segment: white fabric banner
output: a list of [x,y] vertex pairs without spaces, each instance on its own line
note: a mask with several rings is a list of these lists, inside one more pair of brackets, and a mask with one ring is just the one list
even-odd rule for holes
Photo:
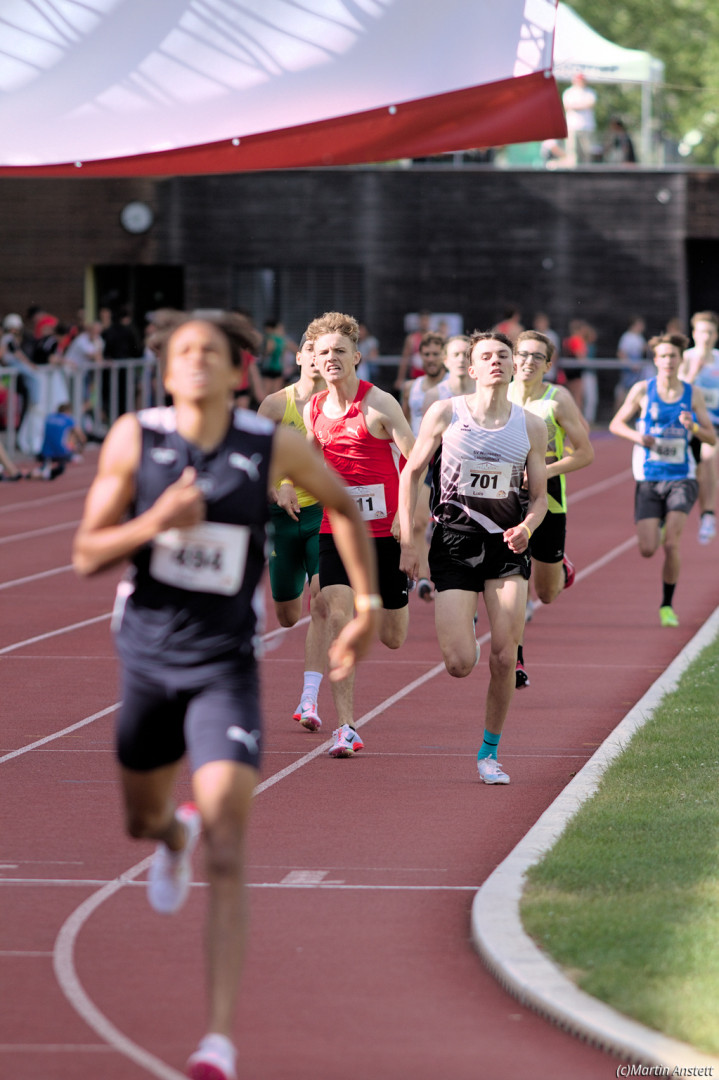
[[551,70],[556,0],[244,0],[91,0],[3,0],[0,16],[0,166],[32,166],[122,158],[262,134],[356,114]]

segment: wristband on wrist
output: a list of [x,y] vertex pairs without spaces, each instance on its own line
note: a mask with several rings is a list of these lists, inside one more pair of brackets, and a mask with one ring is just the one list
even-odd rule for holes
[[293,482],[290,478],[285,478],[281,480],[279,485],[280,487],[285,486],[293,486]]
[[700,425],[695,421],[692,426],[692,431],[695,436],[698,433],[700,429]]
[[519,523],[519,527],[521,527],[526,530],[528,540],[531,539],[532,533],[531,529],[523,522]]
[[363,613],[369,611],[382,609],[383,605],[382,597],[378,594],[357,594],[355,597],[355,608],[358,613]]

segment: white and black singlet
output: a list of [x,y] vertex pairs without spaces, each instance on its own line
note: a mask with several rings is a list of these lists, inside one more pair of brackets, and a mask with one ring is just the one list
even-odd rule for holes
[[528,498],[521,488],[530,444],[523,409],[513,403],[508,421],[501,429],[482,428],[471,414],[465,397],[452,397],[452,418],[442,437],[441,448],[434,460],[431,499],[432,516],[435,522],[461,532],[473,532],[479,528],[495,534],[517,525],[525,515]]

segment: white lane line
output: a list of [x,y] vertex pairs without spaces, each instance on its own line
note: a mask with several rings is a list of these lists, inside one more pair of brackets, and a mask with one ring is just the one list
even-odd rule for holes
[[114,1052],[114,1048],[106,1045],[98,1043],[99,1044],[0,1044],[0,1053],[29,1053],[34,1052],[41,1053],[76,1052]]
[[575,584],[603,567],[629,550],[638,543],[636,535],[631,537],[588,566],[576,572]]
[[79,519],[71,522],[62,523],[37,529],[11,535],[0,538],[0,545],[8,544],[49,535],[54,533],[71,529],[76,529],[79,524]]
[[80,729],[96,720],[113,712],[118,708],[120,703],[116,703],[91,715],[61,730],[10,752],[0,757],[1,764],[23,755],[48,743]]
[[25,511],[80,497],[84,498],[87,493],[88,487],[84,488],[33,499],[28,501],[5,505],[0,509],[3,515],[13,511]]
[[72,564],[67,565],[48,570],[24,577],[10,580],[0,584],[0,591],[30,583],[60,574],[69,571],[73,569]]
[[633,478],[632,469],[627,469],[593,485],[586,487],[575,493],[568,495],[568,505],[575,503],[602,493]]
[[149,867],[152,860],[150,855],[119,878],[109,883],[85,900],[64,923],[55,941],[53,963],[56,978],[61,989],[76,1012],[107,1044],[161,1080],[186,1080],[183,1074],[168,1065],[135,1043],[114,1026],[89,998],[78,978],[74,964],[74,946],[78,933],[92,913],[107,899]]
[[[74,964],[74,943],[85,922],[100,905],[128,882],[138,877],[151,863],[150,857],[138,864],[120,878],[102,888],[78,907],[60,929],[55,945],[54,969],[58,984],[71,1005],[92,1029],[120,1052],[144,1067],[152,1074],[166,1080],[179,1080],[181,1075],[131,1041],[104,1016],[87,995],[78,977]],[[394,703],[444,670],[443,661],[363,716],[355,725],[359,728],[384,711]],[[259,794],[296,771],[323,752],[332,744],[330,739],[310,753],[260,784],[254,793]],[[584,572],[584,576],[603,565],[606,560],[599,560]],[[613,557],[625,550],[627,543],[614,550]],[[479,639],[481,643],[489,640],[489,633]],[[327,888],[345,888],[342,886],[323,886]]]
[[21,648],[58,636],[110,619],[111,613],[106,613],[99,616],[62,627],[56,630],[52,631],[0,648],[0,655],[7,654]]
[[[112,705],[81,720],[76,723],[8,753],[0,757],[0,764],[27,753],[83,727],[97,719],[101,718],[118,709],[121,703],[117,702]],[[0,649],[0,655],[5,654],[21,647],[101,621],[110,618],[110,612],[94,619],[79,623]],[[280,628],[263,635],[262,642],[268,642],[310,621],[308,615],[300,620],[291,628]]]
[[[405,891],[430,892],[477,891],[479,886],[476,882],[471,885],[425,885],[350,883],[335,881],[282,881],[280,882],[248,882],[247,887],[251,889],[273,889],[290,890],[323,889],[369,891]],[[47,888],[86,888],[90,887],[104,889],[117,885],[118,879],[111,881],[92,879],[28,879],[18,878],[6,879],[0,878],[0,886],[15,886]],[[0,952],[0,956],[53,956],[53,952],[42,952],[32,953],[31,952]],[[128,887],[146,888],[146,881],[127,880],[127,873],[119,884]],[[206,882],[191,882],[191,888],[203,890],[208,887]],[[149,864],[149,859],[143,861],[142,868]]]

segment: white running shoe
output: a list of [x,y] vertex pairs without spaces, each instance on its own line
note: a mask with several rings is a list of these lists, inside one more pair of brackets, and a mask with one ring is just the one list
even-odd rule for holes
[[201,819],[199,811],[193,803],[186,803],[177,808],[176,818],[184,824],[187,832],[186,844],[180,852],[173,852],[163,843],[158,844],[148,874],[148,900],[154,910],[163,914],[172,914],[179,910],[186,901],[191,881],[192,868],[191,863],[193,852],[201,832]]
[[716,536],[716,516],[712,513],[704,513],[701,517],[698,535],[698,542],[703,545],[710,543]]
[[509,784],[510,780],[509,776],[502,771],[502,767],[494,758],[488,757],[484,757],[477,760],[477,767],[480,779],[487,784]]
[[293,715],[293,718],[309,731],[313,732],[321,730],[322,722],[318,714],[317,704],[308,699],[302,701]]
[[207,1034],[200,1042],[197,1051],[190,1056],[187,1063],[187,1073],[190,1080],[237,1080],[236,1065],[236,1050],[233,1044],[226,1036],[215,1033]]
[[347,723],[333,732],[334,741],[328,752],[330,756],[337,757],[349,757],[353,755],[364,748],[364,744],[356,730]]

